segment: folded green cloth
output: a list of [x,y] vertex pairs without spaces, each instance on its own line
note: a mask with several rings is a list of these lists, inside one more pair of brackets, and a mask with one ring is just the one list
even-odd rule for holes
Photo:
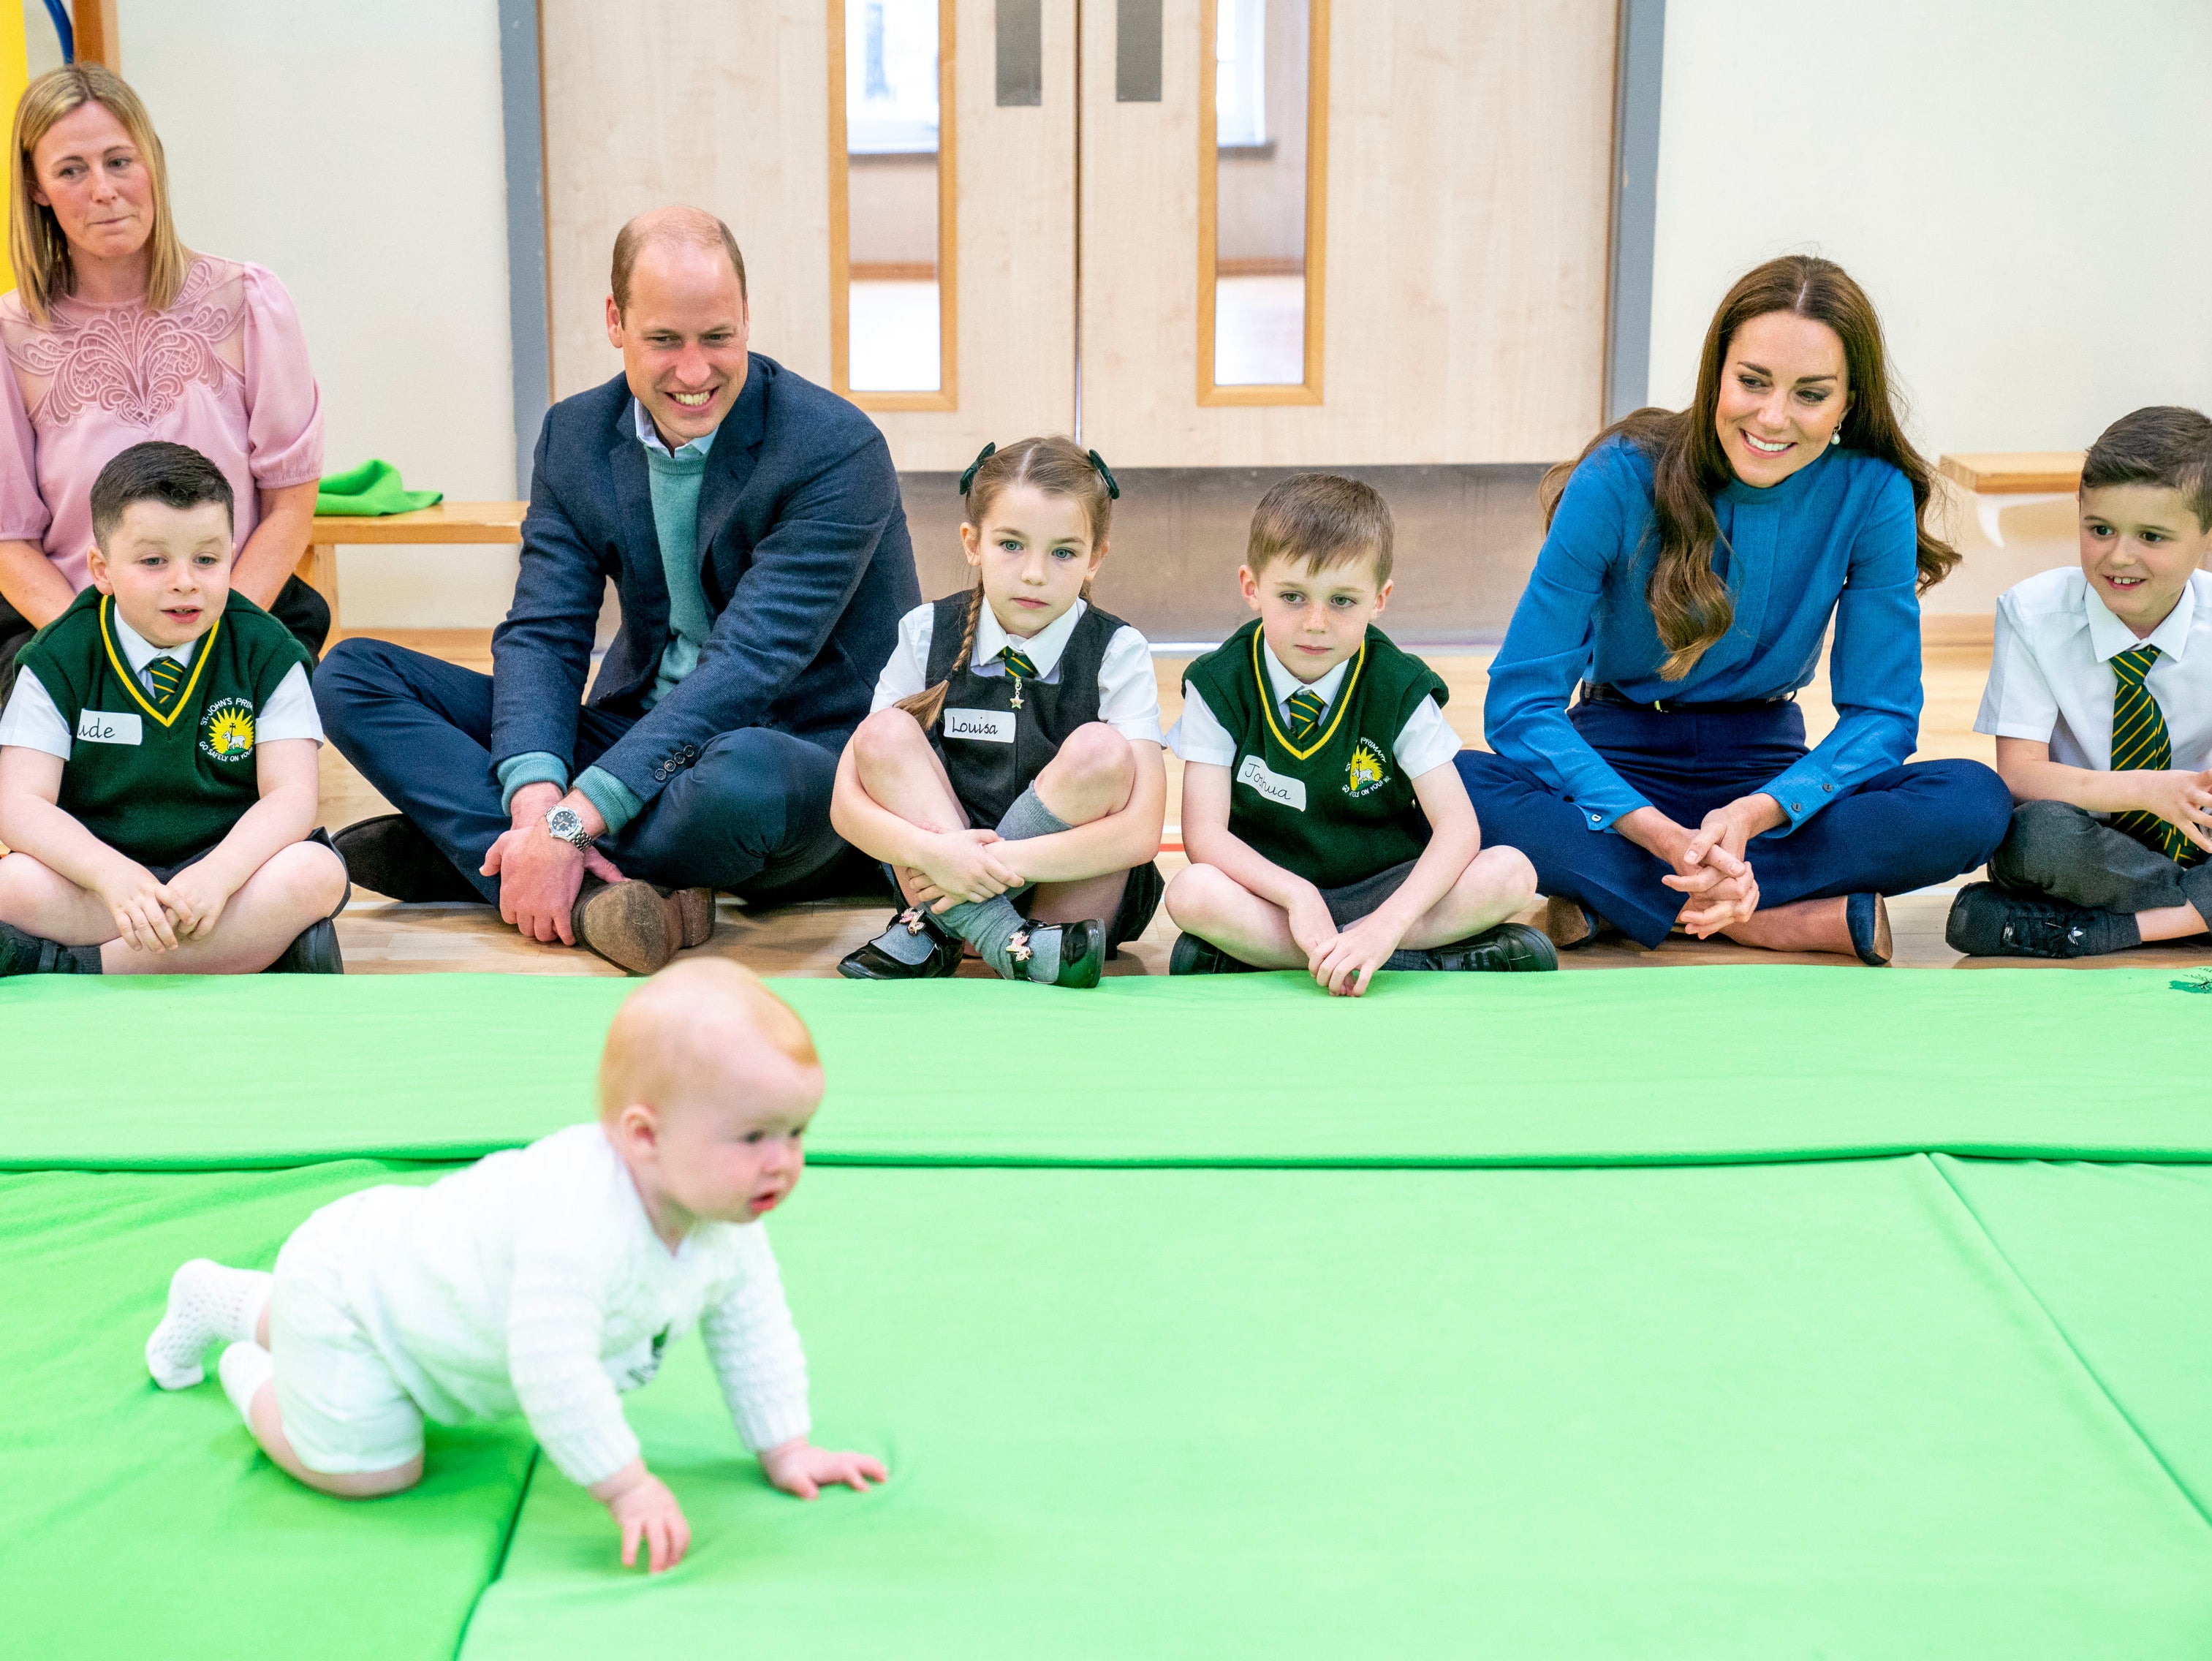
[[387,461],[374,459],[351,469],[328,476],[319,481],[315,513],[326,515],[380,516],[412,511],[437,504],[443,500],[442,492],[429,490],[410,491],[404,488],[398,470]]

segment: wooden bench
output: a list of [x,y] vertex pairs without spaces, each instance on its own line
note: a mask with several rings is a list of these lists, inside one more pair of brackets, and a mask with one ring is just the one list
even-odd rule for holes
[[2004,546],[1999,516],[2003,508],[2031,505],[2030,501],[2051,501],[2075,496],[2078,490],[2084,455],[2080,452],[1978,453],[1941,456],[1937,471],[1972,496],[1981,528],[1993,545]]
[[330,605],[334,628],[339,621],[337,548],[344,546],[459,544],[520,545],[526,502],[447,502],[416,511],[383,516],[318,515],[313,520],[309,545],[297,568],[297,575],[322,595]]

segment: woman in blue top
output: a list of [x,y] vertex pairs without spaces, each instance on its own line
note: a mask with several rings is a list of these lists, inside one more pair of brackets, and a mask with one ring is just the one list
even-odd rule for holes
[[[1892,399],[1879,321],[1862,289],[1832,262],[1793,256],[1758,266],[1729,292],[1706,334],[1692,409],[1638,411],[1599,435],[1577,461],[1546,477],[1549,532],[1492,672],[1484,715],[1492,752],[1463,751],[1458,763],[1488,837],[1528,853],[1550,901],[1546,927],[1562,948],[1584,944],[1608,926],[1654,946],[1674,927],[1775,950],[1836,952],[1886,964],[1891,946],[1882,896],[1943,880],[1985,861],[2005,833],[2010,796],[1991,769],[1960,759],[1911,764],[1921,705],[1918,593],[1947,575],[1959,557],[1923,526],[1931,471],[1904,436]],[[1795,693],[1811,681],[1832,616],[1834,730],[1808,751]]]

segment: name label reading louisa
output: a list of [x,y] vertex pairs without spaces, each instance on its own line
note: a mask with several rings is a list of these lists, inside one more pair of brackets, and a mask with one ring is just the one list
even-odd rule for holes
[[1236,775],[1236,782],[1253,788],[1269,800],[1299,812],[1306,812],[1307,796],[1305,783],[1298,779],[1277,774],[1265,765],[1257,755],[1247,755]]
[[143,738],[141,716],[135,713],[110,712],[85,709],[81,710],[75,734],[77,742],[140,745]]
[[944,711],[942,728],[944,737],[994,743],[1010,744],[1015,742],[1017,717],[1012,712],[949,708]]

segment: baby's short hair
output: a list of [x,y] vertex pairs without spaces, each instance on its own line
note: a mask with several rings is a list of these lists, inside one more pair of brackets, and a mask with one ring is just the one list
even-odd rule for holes
[[219,466],[201,453],[187,446],[165,441],[149,441],[130,447],[115,456],[98,472],[89,496],[94,540],[103,549],[129,507],[141,501],[156,501],[181,512],[205,503],[221,503],[228,521],[234,526],[234,496],[231,484]]
[[2081,484],[2083,490],[2142,484],[2182,492],[2201,530],[2212,530],[2212,419],[2189,407],[2167,405],[2141,408],[2112,423],[2090,447],[2085,458]]
[[1394,558],[1394,529],[1391,512],[1379,492],[1361,481],[1331,474],[1301,472],[1281,480],[1266,492],[1254,511],[1244,563],[1256,578],[1276,559],[1296,560],[1318,571],[1370,558],[1377,589],[1390,579]]
[[819,1057],[804,1019],[752,971],[729,959],[703,958],[674,962],[644,983],[616,1011],[599,1068],[601,1120],[611,1120],[630,1100],[643,1098],[659,1103],[684,1094],[701,1073],[708,1071],[750,1034],[800,1068],[819,1068]]

